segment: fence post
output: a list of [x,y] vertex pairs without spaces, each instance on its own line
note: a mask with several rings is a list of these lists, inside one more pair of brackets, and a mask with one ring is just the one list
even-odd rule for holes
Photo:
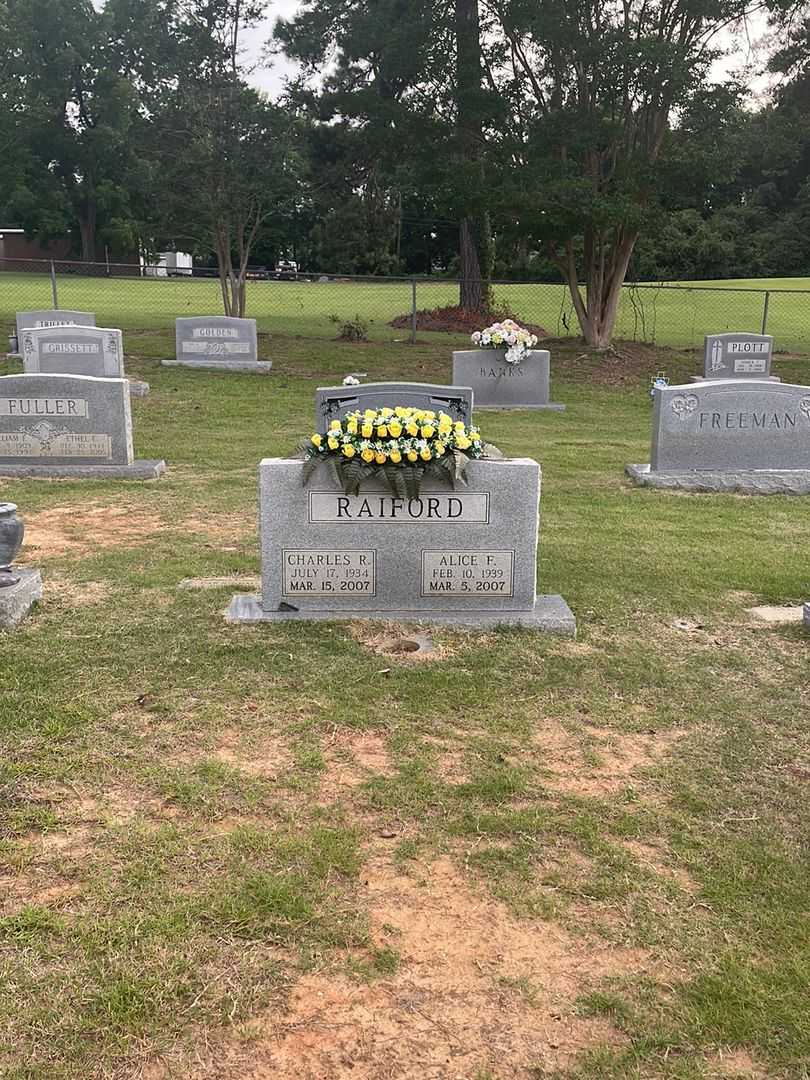
[[417,282],[413,278],[411,282],[412,290],[411,321],[411,327],[410,344],[416,344],[417,328]]
[[765,290],[764,303],[761,329],[761,333],[763,336],[766,332],[769,304],[770,291]]
[[50,264],[50,274],[52,291],[53,307],[54,309],[58,309],[57,285],[54,262],[51,259]]

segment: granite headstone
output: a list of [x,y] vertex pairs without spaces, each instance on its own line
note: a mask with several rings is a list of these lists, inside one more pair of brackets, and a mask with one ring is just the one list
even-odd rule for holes
[[23,331],[20,344],[25,374],[51,373],[85,375],[101,378],[124,378],[122,334],[121,330],[75,325],[50,328],[30,329]]
[[199,316],[188,318],[177,318],[176,323],[176,359],[162,361],[164,366],[186,366],[194,368],[259,373],[270,373],[272,366],[270,362],[258,360],[258,345],[256,320],[252,319],[221,316]]
[[469,424],[472,416],[473,404],[473,392],[466,386],[443,386],[430,384],[406,382],[380,382],[348,386],[317,388],[315,398],[315,425],[317,431],[326,431],[331,420],[344,418],[348,413],[368,408],[393,407],[407,407],[446,412],[455,420]]
[[44,309],[35,311],[17,312],[16,317],[17,336],[20,340],[24,330],[68,326],[96,326],[96,317],[94,313],[63,309]]
[[529,409],[563,411],[566,406],[550,402],[550,353],[546,350],[530,350],[519,363],[509,363],[504,359],[505,349],[473,349],[453,352],[453,384],[472,387],[476,408]]
[[561,596],[536,596],[536,575],[541,467],[532,459],[473,460],[467,467],[467,485],[454,490],[433,478],[424,478],[419,499],[396,499],[387,487],[372,481],[356,496],[345,495],[323,462],[307,488],[302,485],[302,461],[289,459],[265,459],[260,466],[260,533],[262,572],[262,596],[235,596],[227,617],[232,621],[254,622],[293,619],[365,618],[436,622],[486,626],[512,622],[566,635],[575,633],[574,618]]
[[704,379],[771,379],[771,364],[773,348],[773,336],[750,333],[723,333],[706,336],[704,340]]
[[628,473],[637,483],[660,487],[680,487],[688,490],[725,491],[734,490],[755,493],[810,493],[810,387],[776,382],[733,379],[657,388],[655,394],[650,466],[628,466]]
[[147,479],[158,476],[166,469],[163,461],[138,461],[134,460],[129,387],[125,380],[48,373],[0,376],[0,476],[84,476]]

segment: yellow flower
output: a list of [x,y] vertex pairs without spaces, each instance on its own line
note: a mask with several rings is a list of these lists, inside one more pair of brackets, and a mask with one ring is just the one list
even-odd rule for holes
[[443,455],[446,449],[446,445],[441,442],[437,442],[434,447],[434,452],[437,457]]
[[404,407],[399,406],[395,410],[395,415],[401,419],[407,416],[408,410]]
[[311,442],[315,447],[320,447],[322,440],[321,434],[314,434],[311,438]]
[[363,415],[366,420],[370,419],[374,419],[376,416],[376,410],[368,408],[370,409],[366,409]]
[[368,423],[364,423],[362,426],[361,433],[364,438],[370,438],[373,433],[373,428],[372,424]]
[[337,438],[330,436],[327,441],[329,449],[334,450],[339,447],[339,442]]
[[400,423],[396,421],[392,421],[394,422],[388,424],[388,431],[389,435],[395,438],[399,437],[402,432],[402,427]]
[[426,447],[421,451],[420,456],[424,461],[428,461],[432,459],[432,454],[430,448]]
[[423,419],[431,421],[435,420],[436,415],[434,411],[430,410],[426,410],[422,414]]
[[375,459],[376,463],[381,465],[385,463],[387,459],[386,453],[381,452],[377,452],[375,455]]
[[463,450],[469,448],[472,442],[465,436],[456,436],[456,448]]
[[381,409],[380,413],[383,418],[390,418],[394,414],[391,408],[386,407]]
[[401,453],[397,450],[392,450],[389,455],[391,462],[396,464],[401,461]]
[[452,422],[450,418],[444,415],[439,419],[438,430],[440,434],[446,434],[452,431]]
[[367,448],[361,452],[361,456],[362,460],[368,463],[374,460],[375,455],[373,450]]
[[415,422],[411,422],[406,426],[406,430],[409,435],[413,437],[417,436],[419,432],[419,428]]
[[377,433],[378,437],[382,438],[387,437],[388,433],[388,429],[386,425],[383,424],[378,426]]
[[418,456],[417,451],[411,450],[407,452],[407,457],[410,462],[414,462],[418,460]]
[[358,430],[358,424],[356,420],[350,420],[347,425],[347,430],[349,434],[357,434]]
[[422,437],[428,439],[432,437],[435,433],[435,429],[432,425],[428,424],[421,428],[421,433]]
[[340,419],[336,419],[330,422],[330,429],[334,431],[340,431],[342,426]]
[[348,458],[352,458],[355,454],[355,448],[350,444],[345,444],[342,449],[342,453]]
[[454,425],[455,431],[462,433],[465,431],[465,424],[461,421],[457,421]]

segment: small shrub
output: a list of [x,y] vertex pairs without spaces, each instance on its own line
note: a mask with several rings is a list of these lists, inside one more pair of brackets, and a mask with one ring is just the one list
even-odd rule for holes
[[368,336],[369,322],[356,314],[354,319],[343,320],[340,316],[333,314],[329,316],[331,322],[340,327],[339,330],[337,340],[355,342],[368,341]]

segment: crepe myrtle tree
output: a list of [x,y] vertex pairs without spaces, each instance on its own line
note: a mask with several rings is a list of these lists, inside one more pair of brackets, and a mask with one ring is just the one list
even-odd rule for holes
[[522,167],[511,178],[512,203],[558,269],[568,288],[586,343],[602,349],[611,344],[621,291],[634,246],[661,194],[672,127],[695,94],[706,86],[719,32],[744,19],[747,13],[764,5],[754,0],[523,0],[485,0],[500,30],[503,47],[499,64],[488,73],[510,105],[509,118],[517,137],[515,159]]

